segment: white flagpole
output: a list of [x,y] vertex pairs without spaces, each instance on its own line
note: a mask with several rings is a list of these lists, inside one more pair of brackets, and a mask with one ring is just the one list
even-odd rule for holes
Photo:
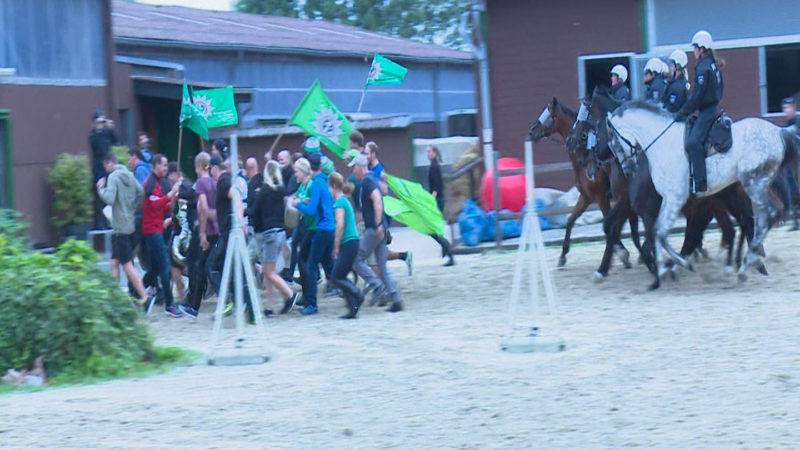
[[367,91],[369,78],[372,71],[372,68],[375,62],[375,58],[373,54],[373,60],[370,66],[370,70],[368,72],[368,76],[364,86],[357,110],[358,114],[361,111],[365,97]]

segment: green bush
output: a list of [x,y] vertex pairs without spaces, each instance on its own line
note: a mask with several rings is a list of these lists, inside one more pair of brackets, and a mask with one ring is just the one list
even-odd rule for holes
[[30,243],[26,234],[29,225],[26,221],[22,220],[22,214],[15,210],[11,209],[0,209],[0,234],[5,235],[9,245],[24,250],[30,249]]
[[[114,145],[116,146],[111,146],[111,150],[116,156],[119,164],[123,164],[127,167],[128,156],[128,152],[129,148],[124,145]],[[134,168],[128,168],[132,170]]]
[[126,293],[122,292],[111,275],[97,266],[97,254],[84,242],[70,239],[63,243],[53,255],[27,252],[12,244],[6,234],[0,234],[0,343],[0,372],[12,367],[28,368],[36,357],[42,356],[49,378],[61,374],[68,378],[121,376],[130,373],[144,361],[151,361],[157,356],[152,339]]
[[92,202],[91,185],[92,177],[87,156],[62,153],[57,158],[55,164],[48,174],[47,178],[52,187],[54,194],[51,222],[55,227],[62,227],[75,224],[84,224],[88,222],[91,214]]

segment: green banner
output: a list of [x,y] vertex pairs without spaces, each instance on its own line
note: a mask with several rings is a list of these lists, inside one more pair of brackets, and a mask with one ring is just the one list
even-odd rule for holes
[[401,65],[396,63],[385,57],[375,52],[366,85],[375,84],[399,84],[403,82],[404,78],[407,73],[408,69]]
[[227,86],[222,88],[199,90],[193,92],[193,102],[202,112],[203,116],[207,122],[208,128],[220,127],[238,124],[238,114],[236,108],[232,86]]
[[208,126],[201,110],[192,100],[189,89],[186,83],[184,81],[182,91],[182,101],[179,121],[180,127],[188,128],[205,139],[208,139]]
[[335,154],[340,158],[349,147],[349,135],[353,129],[353,125],[349,121],[336,107],[325,94],[317,80],[315,80],[294,112],[289,121],[317,138]]

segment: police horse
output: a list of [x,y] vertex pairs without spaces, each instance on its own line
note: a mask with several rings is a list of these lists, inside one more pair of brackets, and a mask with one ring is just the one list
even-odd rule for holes
[[[604,217],[608,215],[610,204],[607,196],[609,181],[607,174],[603,173],[587,175],[586,164],[583,153],[576,152],[573,147],[567,145],[567,151],[572,165],[579,197],[567,221],[561,254],[558,263],[558,267],[563,267],[566,263],[566,256],[570,248],[571,232],[575,222],[592,203],[597,203]],[[552,101],[545,106],[536,122],[532,124],[529,134],[533,142],[538,142],[545,138],[550,138],[555,134],[560,135],[566,144],[567,135],[576,120],[576,113],[562,104],[554,97]],[[613,248],[617,253],[626,268],[631,268],[629,253],[620,240],[616,238]],[[638,219],[634,214],[629,217],[632,233],[632,239],[637,249],[641,250],[640,241],[638,233]]]
[[[668,270],[660,254],[665,250],[674,261],[685,268],[692,270],[692,264],[672,248],[667,239],[670,228],[689,197],[689,162],[684,150],[684,123],[675,121],[673,115],[650,103],[634,101],[622,106],[606,117],[609,137],[609,147],[625,168],[625,161],[633,161],[643,152],[649,161],[652,182],[662,201],[655,225],[654,259],[660,275]],[[753,266],[766,274],[763,244],[771,221],[777,214],[769,195],[770,185],[782,164],[791,163],[797,168],[798,137],[791,132],[760,118],[744,118],[732,125],[732,146],[727,152],[714,154],[706,158],[708,189],[697,197],[704,197],[712,195],[739,181],[751,202],[754,220],[754,234],[745,258],[738,270],[740,280],[746,279],[746,269]]]

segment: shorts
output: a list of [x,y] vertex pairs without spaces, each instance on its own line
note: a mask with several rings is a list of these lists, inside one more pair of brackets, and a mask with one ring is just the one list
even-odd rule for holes
[[119,261],[120,264],[125,264],[133,260],[133,247],[132,242],[133,238],[133,234],[121,234],[113,233],[111,237],[112,251],[112,259]]
[[261,263],[275,263],[282,254],[283,248],[286,238],[286,233],[284,229],[275,228],[259,234],[261,242]]

